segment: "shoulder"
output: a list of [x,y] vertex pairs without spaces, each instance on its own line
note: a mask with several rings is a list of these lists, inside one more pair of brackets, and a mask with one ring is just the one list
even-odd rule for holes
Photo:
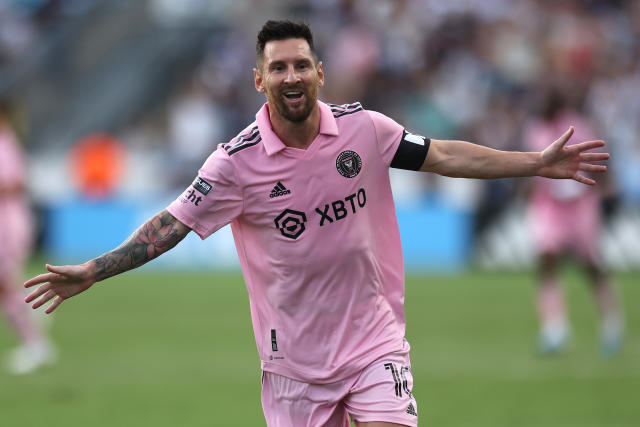
[[230,157],[249,148],[258,146],[262,140],[257,123],[253,122],[227,143],[223,144],[219,144],[218,150],[223,150]]
[[365,111],[360,102],[353,102],[355,103],[337,105],[339,104],[327,104],[329,107],[334,117],[334,118],[338,118],[360,112]]
[[238,165],[238,161],[243,162],[243,157],[245,158],[244,162],[252,160],[246,160],[246,154],[257,151],[251,148],[260,146],[262,139],[259,132],[257,124],[254,122],[243,130],[228,142],[219,144],[217,147],[206,160],[200,171],[208,176],[217,175],[228,175],[229,177],[235,175],[235,169],[242,168],[242,164]]
[[401,130],[404,130],[404,127],[399,124],[393,119],[379,112],[370,110],[366,110],[369,118],[373,124],[376,129],[376,133],[383,133],[390,132],[394,134]]
[[368,127],[370,126],[379,127],[381,123],[393,122],[390,118],[380,113],[373,111],[364,108],[360,102],[353,102],[355,103],[341,104],[327,104],[335,120],[339,127],[359,127],[363,126]]
[[353,103],[337,105],[339,104],[327,104],[331,110],[333,116],[337,119],[343,117],[346,119],[356,119],[363,120],[368,124],[372,124],[377,127],[391,126],[395,127],[399,126],[394,120],[383,114],[376,111],[365,109],[360,102],[355,102]]

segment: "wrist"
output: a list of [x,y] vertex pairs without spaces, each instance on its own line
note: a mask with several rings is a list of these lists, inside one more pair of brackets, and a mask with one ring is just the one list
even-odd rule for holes
[[88,261],[81,265],[84,269],[86,273],[85,279],[93,282],[97,282],[104,279],[104,277],[99,277],[98,264],[95,259],[91,259],[93,260]]
[[529,154],[531,154],[532,170],[532,176],[542,176],[543,171],[544,167],[543,152],[533,152]]

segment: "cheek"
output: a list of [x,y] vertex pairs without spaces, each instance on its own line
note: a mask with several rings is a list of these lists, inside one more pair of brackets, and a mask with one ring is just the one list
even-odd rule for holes
[[262,83],[262,92],[266,94],[270,93],[272,91],[271,88],[270,83],[268,80],[264,80]]
[[267,80],[264,85],[265,89],[269,91],[269,92],[273,92],[278,88],[279,84],[280,84],[278,80],[274,78],[271,78]]
[[310,85],[314,93],[317,93],[319,89],[322,85],[322,84],[319,80],[315,79]]

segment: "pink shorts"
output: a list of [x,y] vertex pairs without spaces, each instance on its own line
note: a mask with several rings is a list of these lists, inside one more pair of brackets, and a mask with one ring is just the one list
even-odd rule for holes
[[416,427],[418,422],[416,401],[412,393],[413,380],[408,352],[389,354],[371,364],[359,373],[345,380],[327,384],[309,384],[268,372],[263,372],[262,397],[263,410],[268,427],[349,427],[349,415],[353,421],[364,422],[381,421]]
[[535,199],[531,205],[531,211],[535,242],[539,252],[546,253],[558,254],[564,251],[568,251],[587,261],[596,261],[598,257],[598,241],[601,228],[601,221],[599,209],[599,202],[597,197],[581,197],[574,200],[566,201],[556,201],[543,198]]

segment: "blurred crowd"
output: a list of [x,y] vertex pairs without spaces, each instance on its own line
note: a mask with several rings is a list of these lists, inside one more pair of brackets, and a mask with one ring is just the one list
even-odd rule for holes
[[[463,139],[501,149],[522,150],[522,136],[528,122],[543,113],[546,94],[560,91],[568,107],[587,120],[608,143],[613,156],[610,164],[622,202],[633,205],[640,202],[640,65],[640,1],[626,0],[317,0],[281,1],[270,0],[188,1],[148,0],[149,15],[161,26],[172,28],[210,21],[215,28],[200,58],[166,89],[166,101],[152,105],[112,132],[133,152],[156,153],[168,175],[165,184],[170,191],[182,189],[217,143],[227,141],[250,122],[264,99],[254,90],[251,70],[255,63],[254,38],[265,19],[286,17],[307,20],[315,34],[318,53],[325,66],[326,84],[320,98],[331,103],[361,102],[366,108],[381,111],[416,132],[439,139]],[[54,19],[87,10],[95,2],[28,0],[0,1],[0,70],[38,42],[38,31]],[[414,177],[405,185],[428,195],[439,191],[478,214],[479,228],[518,193],[518,181],[464,182],[429,176]]]
[[45,36],[48,29],[52,26],[58,25],[61,21],[82,15],[95,4],[97,0],[0,0],[0,73],[17,62],[35,47]]

